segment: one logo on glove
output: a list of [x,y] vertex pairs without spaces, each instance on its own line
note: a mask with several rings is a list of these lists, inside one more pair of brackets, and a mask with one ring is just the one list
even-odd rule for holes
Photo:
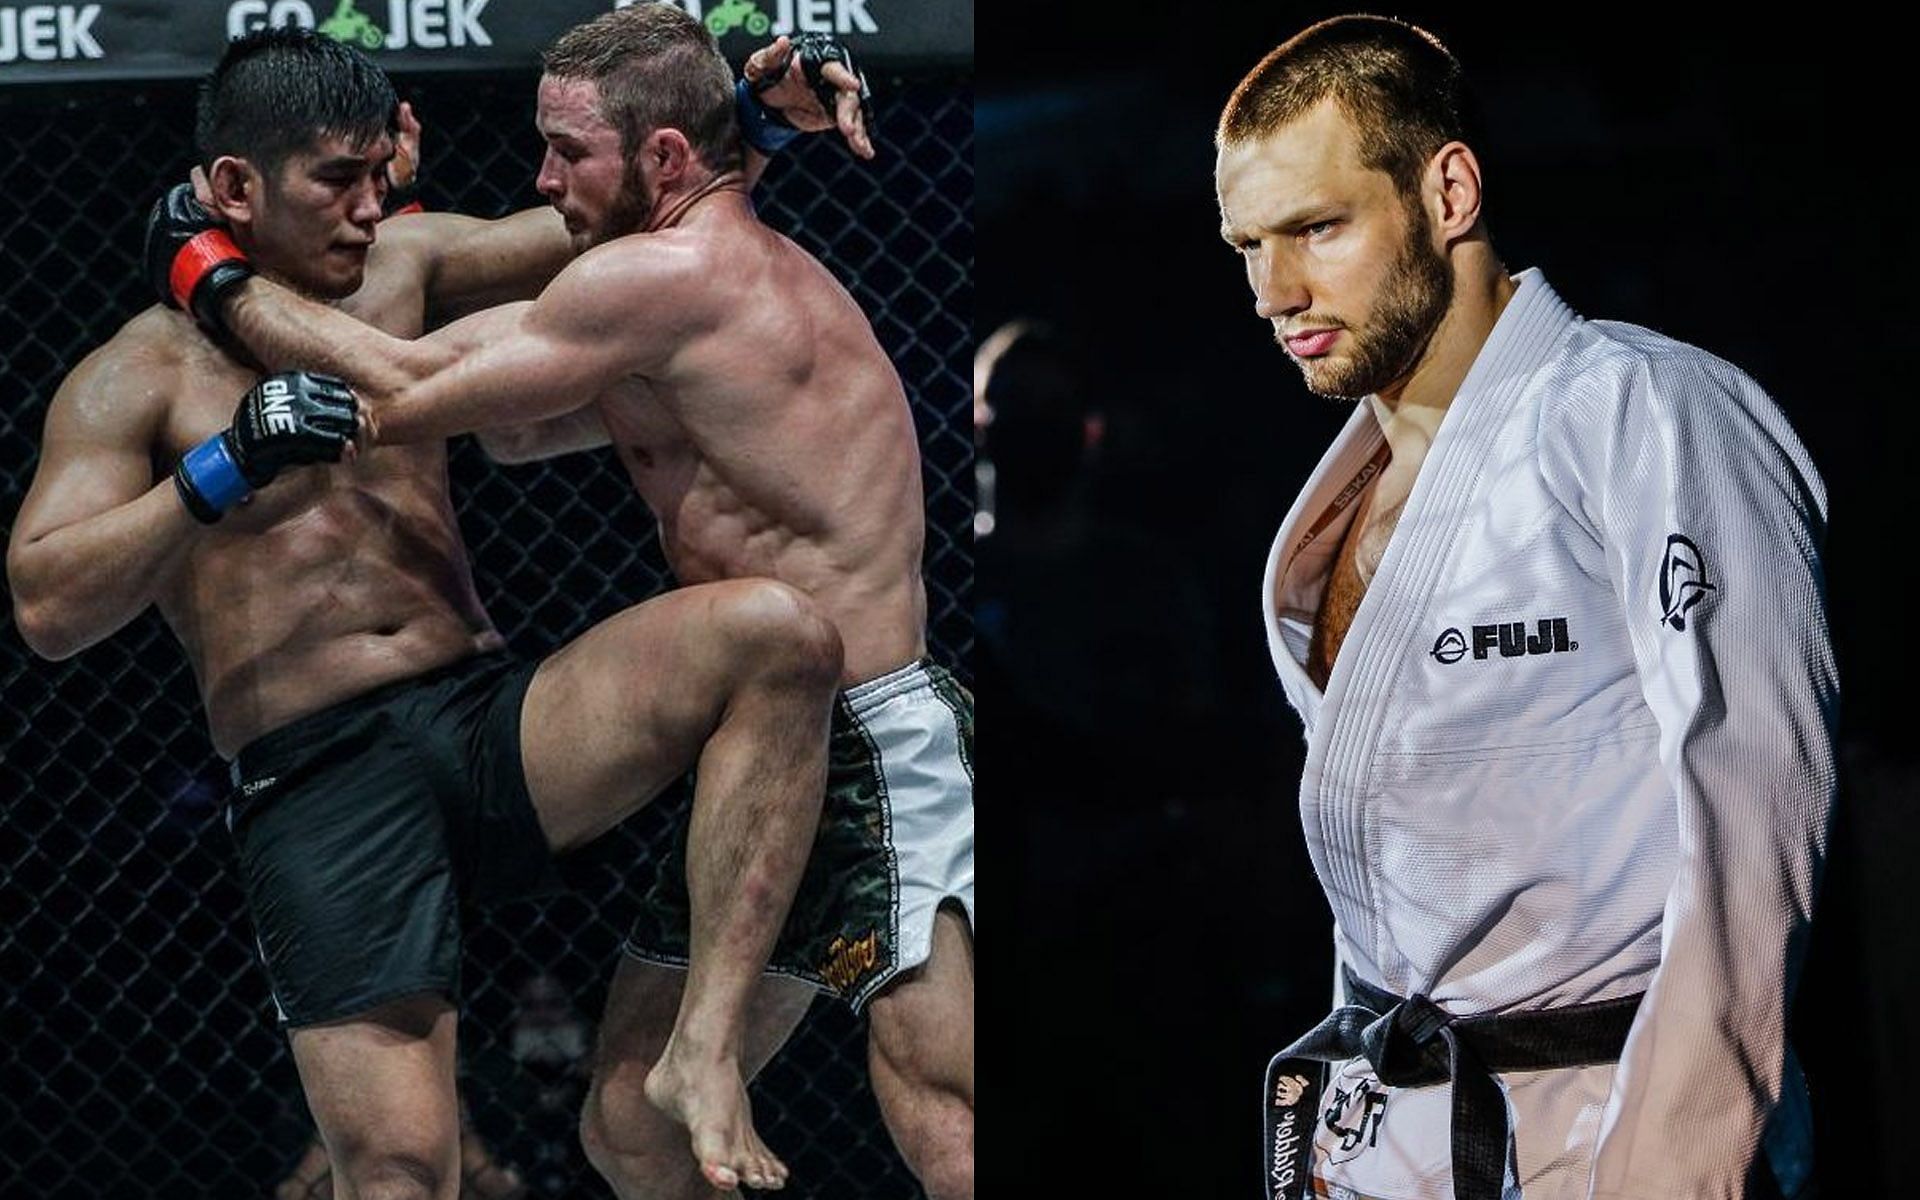
[[277,378],[269,378],[260,385],[264,401],[261,409],[263,426],[268,433],[283,434],[292,434],[296,432],[296,423],[292,409],[293,400],[291,388],[285,380]]
[[1687,629],[1687,613],[1717,589],[1709,581],[1703,558],[1697,546],[1685,536],[1675,533],[1668,536],[1660,574],[1661,623],[1677,631]]

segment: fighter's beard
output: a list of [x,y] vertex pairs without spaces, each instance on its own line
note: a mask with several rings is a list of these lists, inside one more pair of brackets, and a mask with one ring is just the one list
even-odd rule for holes
[[1453,278],[1445,258],[1430,246],[1428,218],[1423,210],[1413,205],[1407,238],[1366,321],[1357,328],[1338,321],[1352,333],[1352,347],[1343,360],[1323,359],[1297,360],[1310,391],[1327,398],[1354,401],[1379,393],[1412,373],[1451,303]]
[[638,169],[629,169],[619,192],[610,205],[601,227],[591,241],[596,245],[636,232],[651,232],[673,225],[698,201],[728,186],[740,184],[744,176],[734,171],[717,173],[691,192],[664,205],[649,187]]
[[652,214],[656,199],[637,165],[630,165],[623,179],[621,189],[610,205],[601,227],[593,239],[595,245],[646,229]]

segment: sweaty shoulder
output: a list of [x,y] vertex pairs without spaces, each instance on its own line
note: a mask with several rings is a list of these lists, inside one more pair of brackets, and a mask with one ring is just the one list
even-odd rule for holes
[[186,316],[156,305],[135,316],[111,338],[91,352],[69,372],[56,395],[51,418],[88,427],[125,426],[131,423],[159,423],[177,392],[189,348],[203,337]]
[[542,299],[562,301],[577,317],[596,322],[644,321],[652,328],[670,327],[683,328],[704,324],[710,319],[715,285],[726,278],[723,251],[710,240],[678,229],[618,238],[585,252],[568,265]]

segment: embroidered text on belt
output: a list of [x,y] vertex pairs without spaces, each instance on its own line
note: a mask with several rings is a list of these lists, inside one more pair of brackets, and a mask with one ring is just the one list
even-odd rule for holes
[[1383,1085],[1412,1088],[1452,1082],[1451,1149],[1454,1200],[1500,1200],[1510,1135],[1505,1101],[1495,1073],[1593,1065],[1618,1061],[1641,995],[1550,1009],[1452,1018],[1423,994],[1403,999],[1347,974],[1345,980],[1347,1003],[1280,1053],[1268,1065],[1264,1103],[1267,1195],[1272,1200],[1299,1200],[1304,1194],[1324,1065],[1364,1056]]

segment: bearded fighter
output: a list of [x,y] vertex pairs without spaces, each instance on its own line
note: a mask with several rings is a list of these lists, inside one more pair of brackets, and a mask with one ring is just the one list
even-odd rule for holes
[[[264,362],[338,372],[358,390],[366,447],[400,446],[476,429],[498,456],[532,458],[610,442],[659,522],[667,559],[683,584],[769,576],[801,590],[829,615],[845,647],[825,818],[791,919],[755,1000],[743,1066],[749,1073],[787,1038],[817,986],[868,1013],[874,1092],[905,1159],[934,1197],[972,1195],[972,890],[971,697],[926,656],[922,500],[917,440],[901,383],[853,299],[814,259],[756,220],[745,189],[731,78],[708,32],[670,5],[640,5],[607,14],[564,35],[546,54],[536,122],[549,147],[536,184],[562,216],[579,254],[534,301],[478,313],[414,343],[396,339],[256,277],[225,292],[221,320]],[[614,984],[582,1134],[592,1160],[622,1196],[696,1197],[721,1180],[696,1135],[693,1158],[675,1121],[701,1126],[677,1075],[682,1041],[670,1018],[701,969],[687,965],[684,885],[669,876],[650,895]]]
[[1309,850],[1333,910],[1341,982],[1333,1016],[1277,1055],[1267,1078],[1264,1170],[1270,1195],[1473,1200],[1701,1200],[1796,1193],[1804,1181],[1807,1098],[1784,1034],[1833,804],[1837,685],[1822,593],[1826,492],[1801,442],[1758,384],[1726,361],[1642,327],[1580,318],[1535,269],[1510,275],[1490,240],[1463,72],[1437,39],[1397,20],[1348,16],[1313,26],[1267,55],[1234,90],[1218,123],[1216,176],[1223,237],[1243,258],[1256,309],[1314,391],[1355,407],[1279,529],[1262,589],[1272,659],[1309,739],[1300,798]]
[[[785,914],[818,819],[826,734],[843,655],[836,630],[803,591],[762,578],[688,588],[612,616],[538,664],[514,660],[475,595],[438,440],[349,453],[355,400],[339,381],[294,371],[261,379],[255,360],[179,312],[159,306],[138,315],[71,372],[50,404],[37,473],[12,531],[7,563],[16,625],[37,654],[65,659],[157,605],[193,665],[215,750],[233,761],[236,792],[225,810],[274,998],[343,1195],[450,1199],[459,1189],[459,1133],[453,1071],[460,938],[469,903],[532,894],[556,883],[551,857],[604,832],[696,763],[694,968],[680,1012],[674,1085],[685,1096],[712,1096],[694,1131],[725,1175],[777,1187],[786,1172],[752,1132],[737,1061],[747,999]],[[196,148],[228,226],[222,244],[261,273],[398,335],[506,296],[534,294],[570,257],[569,237],[552,211],[487,222],[434,213],[379,224],[402,115],[389,81],[366,56],[312,31],[277,28],[236,40],[201,86]],[[189,309],[237,277],[225,253],[175,255],[161,242],[158,254]]]

